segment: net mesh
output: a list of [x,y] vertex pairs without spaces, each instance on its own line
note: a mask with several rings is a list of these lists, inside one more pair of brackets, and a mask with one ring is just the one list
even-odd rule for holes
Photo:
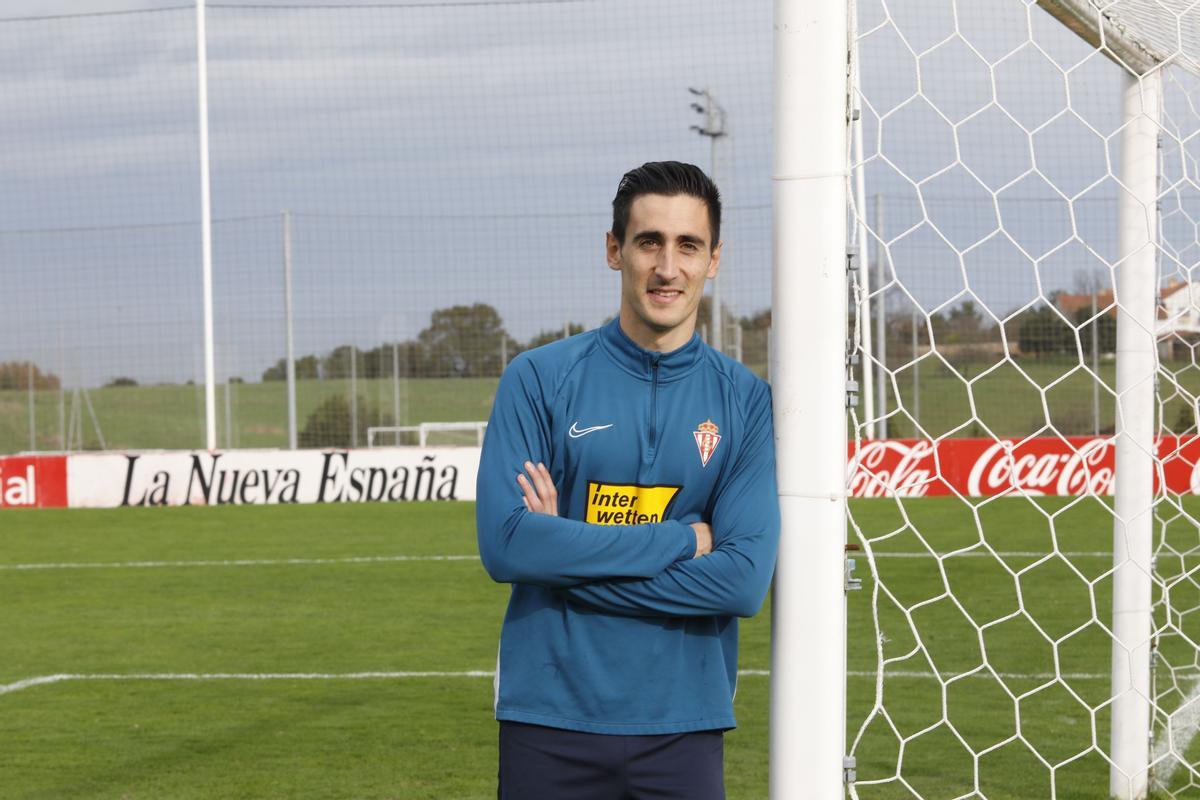
[[[1113,735],[1131,724],[1117,709],[1135,696],[1149,707],[1140,735],[1149,735],[1149,786],[1163,797],[1191,796],[1200,784],[1200,627],[1200,585],[1194,479],[1197,389],[1197,199],[1197,22],[1188,3],[1066,3],[867,0],[856,4],[856,108],[860,110],[861,154],[850,157],[856,195],[850,226],[864,256],[853,274],[856,352],[875,380],[870,399],[852,411],[851,491],[878,499],[850,503],[851,530],[869,569],[868,591],[850,594],[849,750],[856,760],[854,797],[1141,797],[1137,776],[1124,773]],[[1118,316],[1156,363],[1152,498],[1138,508],[1114,505],[1113,450],[1130,429],[1138,381],[1118,383]],[[1161,100],[1156,198],[1140,201],[1121,164],[1132,123],[1121,111],[1130,75]],[[1118,209],[1133,195],[1134,220],[1154,248],[1157,319],[1131,323],[1135,301],[1121,277],[1134,266]],[[1150,640],[1131,642],[1114,621],[1114,593],[1134,574],[1149,575],[1154,613]],[[1154,515],[1154,567],[1138,554],[1136,530]],[[1130,679],[1146,661],[1153,664],[1148,694]],[[959,436],[973,441],[966,463],[950,449]],[[1089,17],[1104,39],[1083,40]]]

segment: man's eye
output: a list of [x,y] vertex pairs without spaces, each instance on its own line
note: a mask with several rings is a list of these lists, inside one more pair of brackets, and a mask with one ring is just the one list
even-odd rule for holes
[[647,249],[657,246],[657,241],[650,239],[644,239],[639,242],[640,247]]

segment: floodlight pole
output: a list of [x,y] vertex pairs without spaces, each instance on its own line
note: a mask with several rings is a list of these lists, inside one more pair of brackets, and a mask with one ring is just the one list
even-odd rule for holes
[[874,229],[876,240],[875,254],[876,286],[879,292],[879,296],[876,302],[876,318],[875,325],[876,343],[875,356],[879,366],[878,379],[876,383],[877,395],[877,403],[876,407],[878,416],[876,438],[888,439],[887,399],[886,391],[890,375],[887,369],[887,326],[886,317],[887,293],[884,289],[885,285],[885,255],[882,198],[880,193],[874,193]]
[[1125,190],[1118,195],[1118,260],[1116,271],[1117,327],[1113,583],[1112,708],[1110,796],[1138,800],[1147,796],[1151,699],[1150,662],[1152,627],[1152,538],[1154,447],[1154,382],[1156,371],[1155,328],[1158,134],[1161,104],[1161,74],[1155,69],[1139,78],[1128,74],[1124,76],[1119,181]]
[[288,447],[292,450],[297,449],[296,384],[293,326],[292,248],[291,210],[284,210],[282,214],[283,234],[283,250],[286,352],[285,357],[288,427]]
[[[704,103],[692,102],[692,109],[705,117],[703,125],[691,125],[690,129],[710,138],[710,179],[719,186],[717,170],[718,160],[718,139],[728,135],[725,110],[715,99],[708,88],[700,89],[689,87],[689,92],[702,99]],[[720,272],[712,280],[712,323],[710,327],[710,345],[719,352],[724,352],[722,306],[720,287]]]
[[774,0],[774,247],[771,361],[778,483],[782,524],[779,554],[773,582],[770,696],[770,795],[773,800],[840,800],[844,797],[846,616],[844,570],[846,523],[846,467],[847,193],[847,93],[848,17],[846,0]]
[[199,153],[200,170],[203,308],[204,361],[205,379],[205,422],[206,450],[213,451],[217,448],[216,435],[214,339],[212,283],[212,253],[208,102],[207,73],[206,16],[205,0],[196,0],[197,63],[198,67]]

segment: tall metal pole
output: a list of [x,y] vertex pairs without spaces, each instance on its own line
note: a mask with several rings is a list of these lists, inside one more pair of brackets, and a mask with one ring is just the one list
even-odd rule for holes
[[196,0],[196,17],[199,119],[199,157],[200,163],[203,311],[205,390],[205,446],[208,451],[216,450],[216,414],[212,277],[211,206],[209,158],[209,136],[206,39],[206,15],[205,0]]
[[34,366],[32,361],[27,362],[27,386],[28,406],[30,445],[30,451],[36,451],[36,420],[34,386]]
[[[400,388],[399,365],[399,345],[397,341],[394,341],[392,347],[393,398],[393,425],[398,426],[402,425],[401,416]],[[400,444],[398,432],[396,444]]]
[[1154,430],[1155,325],[1157,198],[1157,138],[1161,98],[1161,75],[1155,70],[1139,79],[1128,74],[1124,77],[1119,181],[1126,189],[1118,199],[1118,253],[1115,293],[1118,300],[1116,390],[1112,679],[1112,707],[1110,795],[1121,798],[1145,798],[1148,790],[1150,711],[1150,649],[1151,645]]
[[[704,125],[693,125],[690,129],[710,138],[710,178],[720,189],[721,185],[718,174],[718,139],[727,136],[726,113],[707,88],[697,89],[688,87],[693,95],[703,98],[703,105],[694,102],[691,108],[705,117]],[[712,319],[709,344],[715,349],[723,353],[723,307],[721,295],[721,277],[719,272],[712,280]]]
[[[225,445],[227,450],[232,449],[233,445],[232,434],[232,418],[231,375],[227,373],[226,380],[224,387],[224,413]],[[226,343],[226,347],[228,351],[232,350],[231,341],[227,331]]]
[[882,196],[878,192],[874,196],[874,228],[876,240],[875,254],[876,286],[879,292],[879,296],[876,302],[876,317],[875,332],[877,339],[875,354],[878,365],[879,375],[876,384],[878,395],[876,408],[878,417],[876,438],[885,440],[888,436],[888,429],[886,393],[889,375],[887,368],[886,311],[887,294],[883,288],[886,284]]
[[357,384],[357,347],[351,343],[350,348],[350,409],[351,431],[351,447],[356,448],[358,445],[358,408],[357,401],[358,397]]
[[[862,352],[860,367],[862,379],[863,417],[868,423],[863,430],[867,439],[874,438],[876,410],[875,400],[871,305],[870,294],[871,281],[866,216],[865,179],[863,161],[863,138],[861,113],[855,113],[852,128],[854,160],[855,165],[854,174],[855,187],[854,194],[856,244],[859,259],[858,280],[860,285],[861,299],[856,314],[860,328],[860,345]],[[852,17],[849,22],[851,47],[852,102],[858,104],[860,96],[856,23]]]
[[913,366],[912,372],[913,390],[913,413],[914,425],[913,438],[919,437],[920,414],[920,366],[918,358],[918,343],[917,314],[914,307],[911,317],[912,322],[911,329],[912,360]]
[[292,450],[297,449],[296,381],[293,327],[292,253],[291,211],[285,209],[282,213],[283,221],[283,252],[286,337],[286,374],[288,430],[288,447]]
[[847,454],[845,410],[847,143],[847,0],[774,0],[774,248],[771,361],[782,533],[773,586],[770,697],[770,794],[773,799],[840,800],[844,797],[843,764],[845,741],[845,629],[844,556],[846,525],[845,467]]
[[1099,392],[1099,349],[1098,342],[1100,330],[1099,320],[1096,316],[1097,312],[1097,297],[1098,283],[1093,272],[1091,283],[1091,314],[1092,320],[1091,347],[1092,365],[1095,376],[1092,381],[1092,397],[1094,428],[1094,436],[1099,436],[1100,429]]

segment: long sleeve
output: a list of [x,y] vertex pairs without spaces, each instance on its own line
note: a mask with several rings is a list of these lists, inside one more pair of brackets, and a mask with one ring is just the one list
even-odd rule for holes
[[766,595],[774,568],[780,525],[775,473],[773,424],[769,388],[760,382],[749,404],[745,438],[728,478],[718,490],[713,510],[714,551],[703,557],[675,563],[651,578],[632,580],[601,580],[562,589],[559,593],[568,601],[598,611],[626,616],[707,616],[712,615],[751,616],[759,610]]
[[481,559],[490,576],[498,582],[523,583],[559,588],[594,580],[618,578],[645,578],[656,575],[678,560],[691,558],[696,548],[695,531],[677,520],[637,525],[598,525],[526,511],[516,479],[526,461],[543,462],[554,471],[551,438],[551,410],[553,387],[547,385],[533,360],[523,353],[510,364],[500,380],[483,446],[477,482],[477,535]]

